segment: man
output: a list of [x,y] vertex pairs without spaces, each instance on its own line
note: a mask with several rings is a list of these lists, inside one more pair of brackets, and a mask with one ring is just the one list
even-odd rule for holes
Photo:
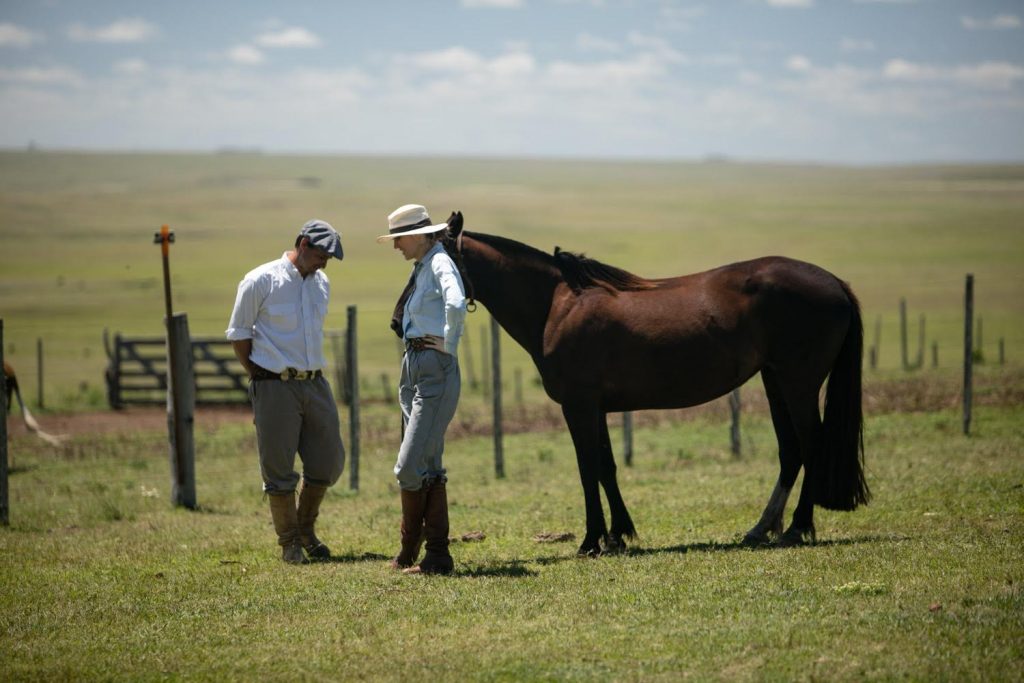
[[[250,377],[249,395],[253,408],[264,493],[268,494],[273,522],[284,561],[295,565],[307,562],[306,553],[313,559],[329,559],[330,551],[315,535],[314,526],[325,491],[341,476],[345,456],[336,404],[330,387],[324,375],[323,326],[327,313],[331,285],[323,271],[331,257],[343,259],[340,235],[325,221],[314,219],[303,225],[292,250],[246,274],[239,286],[226,337],[232,341],[234,352]],[[296,505],[296,490],[301,476],[294,469],[296,451],[303,462],[302,488]]]

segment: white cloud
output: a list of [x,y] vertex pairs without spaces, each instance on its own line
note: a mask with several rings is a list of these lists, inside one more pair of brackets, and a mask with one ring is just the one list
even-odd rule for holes
[[254,40],[259,46],[271,48],[308,48],[319,47],[322,43],[318,36],[304,28],[298,27],[291,27],[276,31],[272,31],[261,34]]
[[807,72],[811,70],[812,65],[809,59],[802,55],[791,55],[786,62],[786,66],[789,70],[799,72]]
[[633,31],[628,34],[628,40],[630,44],[642,49],[655,57],[660,61],[666,63],[678,63],[676,64],[688,63],[688,58],[684,54],[673,48],[669,42],[663,38],[640,33],[641,32]]
[[767,4],[773,7],[786,8],[808,8],[814,6],[814,0],[765,0]]
[[661,7],[660,12],[661,18],[660,25],[665,28],[680,30],[689,30],[697,19],[705,15],[706,10],[703,6],[681,7],[666,5]]
[[484,63],[483,58],[476,53],[460,46],[455,46],[437,51],[417,53],[406,55],[397,55],[396,61],[424,70],[459,72],[469,72],[480,68]]
[[982,19],[966,16],[961,17],[961,23],[963,27],[969,30],[997,30],[1016,29],[1021,27],[1022,23],[1020,18],[1014,15],[1004,14],[994,16],[988,19]]
[[11,23],[0,23],[0,47],[7,47],[26,48],[37,42],[42,42],[43,38],[29,30]]
[[520,8],[524,6],[524,0],[461,0],[461,6],[468,8],[491,8],[514,9]]
[[552,62],[545,71],[544,82],[548,86],[560,89],[579,90],[591,90],[597,93],[607,93],[611,88],[632,89],[652,84],[665,74],[665,69],[659,61],[648,55],[643,55],[629,60],[616,60],[585,64],[560,61]]
[[46,86],[58,85],[63,86],[79,86],[83,84],[83,79],[77,72],[69,68],[59,67],[36,67],[8,68],[0,67],[0,82],[19,84],[23,85]]
[[866,52],[871,52],[875,50],[875,45],[871,40],[848,38],[844,37],[840,43],[840,50],[845,53]]
[[1018,81],[1024,79],[1024,67],[1004,62],[985,62],[973,65],[962,65],[951,68],[911,62],[900,59],[894,59],[887,62],[883,68],[884,77],[891,80],[922,83],[950,83],[985,89],[1006,90],[1012,87]]
[[120,19],[108,25],[93,28],[79,24],[75,24],[69,27],[67,33],[72,40],[83,42],[114,43],[131,43],[144,42],[156,36],[159,32],[156,26],[140,18]]
[[616,42],[586,33],[577,34],[576,41],[576,46],[581,50],[586,51],[615,53],[621,51],[621,46]]
[[250,45],[242,44],[229,49],[226,54],[227,59],[236,64],[249,66],[261,64],[265,62],[264,54],[258,49]]
[[113,72],[128,76],[137,76],[146,73],[149,69],[148,64],[142,59],[133,58],[118,61],[113,66]]

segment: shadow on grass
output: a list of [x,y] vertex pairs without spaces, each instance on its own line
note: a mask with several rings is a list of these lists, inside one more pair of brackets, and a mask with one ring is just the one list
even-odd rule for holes
[[511,578],[520,578],[537,576],[537,572],[530,570],[524,566],[525,561],[519,560],[511,560],[500,564],[471,567],[464,569],[458,569],[455,573],[455,577],[482,578],[490,577]]
[[800,545],[784,546],[769,544],[755,546],[745,545],[742,540],[726,542],[702,542],[651,548],[641,547],[632,547],[621,553],[594,557],[580,556],[573,554],[537,558],[532,561],[542,565],[553,564],[566,561],[589,560],[620,556],[635,557],[664,554],[686,554],[692,552],[724,552],[743,551],[762,552],[852,546],[870,543],[884,543],[910,540],[909,536],[899,536],[867,535],[858,537],[824,540]]
[[392,559],[392,556],[379,553],[368,552],[358,553],[350,552],[342,555],[333,555],[329,558],[324,560],[316,560],[315,563],[327,563],[348,564],[362,562],[383,562]]
[[811,543],[784,546],[772,543],[753,546],[744,544],[742,540],[738,540],[730,542],[707,542],[677,545],[658,548],[631,548],[625,553],[630,556],[639,556],[668,553],[683,554],[690,552],[725,552],[742,550],[753,551],[777,551],[852,546],[864,544],[908,540],[908,537],[896,536],[867,535],[849,538],[822,540]]

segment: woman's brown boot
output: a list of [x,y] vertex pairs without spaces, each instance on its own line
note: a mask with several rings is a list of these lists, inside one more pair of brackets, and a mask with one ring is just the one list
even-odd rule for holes
[[454,563],[449,551],[449,526],[446,484],[442,477],[424,486],[426,490],[426,499],[424,515],[424,531],[426,550],[425,556],[418,566],[403,570],[408,574],[422,573],[427,574],[451,574],[454,568]]
[[391,561],[391,567],[395,569],[405,569],[414,565],[419,555],[423,539],[425,499],[425,487],[415,491],[401,490],[401,498],[402,514],[400,531],[401,535],[401,550]]

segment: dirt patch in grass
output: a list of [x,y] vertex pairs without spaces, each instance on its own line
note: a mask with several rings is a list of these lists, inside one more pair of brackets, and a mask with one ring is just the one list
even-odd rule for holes
[[[924,373],[902,378],[874,380],[865,376],[863,398],[865,413],[869,415],[958,409],[962,400],[962,384],[959,378],[948,375],[939,376]],[[166,429],[167,421],[166,409],[159,407],[130,407],[119,410],[44,415],[37,418],[43,429],[54,434],[69,435],[151,432]],[[1004,371],[989,371],[975,382],[974,407],[1024,405],[1024,369],[1008,368]],[[550,401],[536,405],[506,406],[503,424],[505,434],[565,429],[560,407]],[[696,419],[728,419],[731,411],[725,397],[702,405],[685,409],[640,411],[633,416],[635,426],[650,426]],[[252,413],[247,405],[233,406],[201,406],[196,409],[195,424],[197,430],[214,430],[224,425],[252,423]],[[492,429],[489,410],[464,402],[449,429],[449,438],[489,435]],[[741,390],[742,412],[768,415],[768,404],[760,383],[756,379]],[[398,406],[394,405],[395,419],[368,419],[363,422],[364,435],[372,439],[377,431],[390,436],[396,430]],[[28,433],[19,416],[13,413],[8,419],[8,432],[12,437]],[[345,407],[339,407],[345,421]]]

